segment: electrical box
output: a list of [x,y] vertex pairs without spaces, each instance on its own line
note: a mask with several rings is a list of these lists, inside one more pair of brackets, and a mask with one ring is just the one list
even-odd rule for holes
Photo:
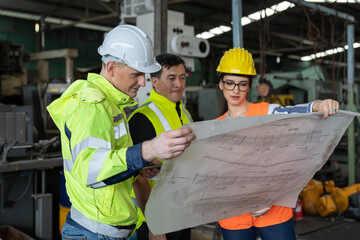
[[170,44],[171,48],[171,51],[178,55],[182,56],[195,57],[203,58],[207,56],[209,54],[210,48],[208,41],[204,41],[204,39],[200,39],[193,36],[179,35],[172,37]]
[[[203,58],[208,55],[210,50],[210,46],[208,40],[198,38],[194,36],[194,27],[185,24],[184,14],[179,12],[168,10],[168,17],[167,40],[167,52],[172,53],[178,55],[183,58],[189,71],[191,72],[195,70],[194,58]],[[148,34],[151,40],[154,42],[154,12],[150,12],[142,15],[138,15],[136,19],[136,25]]]
[[123,0],[125,1],[121,1],[121,22],[124,23],[126,18],[136,18],[137,15],[142,14],[155,11],[154,10],[154,5],[153,0]]
[[[209,54],[210,48],[208,40],[198,38],[194,36],[194,27],[192,26],[185,25],[184,13],[168,10],[167,44],[167,52],[180,56],[185,62],[188,73],[195,71],[195,58],[205,58]],[[138,15],[136,18],[136,25],[148,34],[153,43],[154,41],[154,12]],[[145,74],[146,82],[146,86],[138,91],[137,97],[135,98],[139,105],[140,105],[148,98],[153,87],[150,78],[150,74]],[[183,97],[187,96],[184,91]]]

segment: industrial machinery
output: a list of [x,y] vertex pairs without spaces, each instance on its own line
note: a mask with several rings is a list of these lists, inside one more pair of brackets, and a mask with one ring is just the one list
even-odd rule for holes
[[[5,49],[16,49],[1,59],[5,60],[1,62],[2,70],[7,72],[1,75],[2,91],[1,95],[5,103],[12,98],[21,99],[21,101],[10,101],[11,105],[0,105],[0,148],[2,155],[0,163],[6,163],[10,157],[28,157],[35,158],[40,156],[44,157],[44,146],[49,147],[48,143],[44,143],[44,140],[55,136],[58,132],[46,110],[47,105],[62,94],[73,79],[73,60],[78,54],[78,50],[74,49],[64,49],[48,51],[30,54],[28,60],[37,62],[38,73],[35,79],[28,81],[27,71],[23,68],[21,56],[25,56],[20,47],[8,47],[8,43],[2,52],[6,52]],[[59,82],[49,83],[48,70],[48,60],[62,58],[66,60],[66,78],[67,82]],[[56,145],[59,143],[52,142]]]
[[[300,71],[292,72],[269,73],[265,74],[264,78],[270,86],[274,90],[276,95],[292,95],[292,97],[288,97],[287,99],[291,98],[291,102],[286,103],[296,104],[314,101],[314,100],[319,99],[328,99],[326,98],[338,99],[339,94],[340,94],[338,89],[340,89],[338,85],[333,86],[326,73],[318,64],[309,68]],[[259,99],[259,93],[255,91],[255,87],[250,91],[250,101],[257,102]],[[258,84],[265,80],[260,80],[260,76],[258,74],[253,80],[253,86],[260,85]]]
[[[73,80],[73,59],[78,56],[78,49],[64,49],[39,52],[28,55],[24,53],[22,46],[0,41],[0,79],[1,83],[0,112],[0,217],[0,224],[14,224],[22,229],[34,229],[35,236],[40,239],[53,239],[53,234],[58,232],[53,232],[54,214],[53,209],[54,203],[53,192],[49,192],[46,187],[53,176],[47,176],[47,172],[63,165],[60,150],[60,142],[57,129],[53,123],[46,110],[47,105],[62,94]],[[65,81],[56,81],[50,82],[49,78],[48,61],[53,59],[65,59],[66,72]],[[22,66],[24,61],[37,61],[37,70],[26,69]],[[20,214],[25,217],[21,220],[17,220]]]
[[[33,143],[33,110],[32,106],[18,106],[0,105],[0,146],[2,154],[0,164],[7,162],[8,156],[32,156],[31,146]],[[16,149],[16,151],[9,151],[12,149]]]
[[[38,88],[40,93],[41,115],[43,120],[45,135],[50,136],[58,133],[56,126],[53,123],[51,119],[46,110],[46,106],[61,95],[71,83],[74,79],[73,75],[74,71],[73,66],[73,59],[78,56],[78,49],[60,49],[56,50],[46,51],[30,54],[30,61],[37,61],[37,68],[39,72],[38,84]],[[49,83],[48,65],[48,61],[55,59],[61,59],[65,60],[65,82],[61,81],[53,82]]]
[[249,100],[256,103],[259,99],[259,93],[255,89],[259,83],[268,84],[270,89],[273,89],[272,94],[281,95],[293,95],[287,98],[292,100],[286,103],[296,104],[314,101],[317,99],[328,99],[326,98],[338,99],[340,94],[339,89],[339,83],[334,87],[330,80],[327,74],[318,64],[309,68],[299,71],[291,72],[269,73],[265,74],[264,78],[266,82],[262,78],[261,81],[259,75],[253,79],[253,87],[249,95],[250,96]]
[[24,52],[23,47],[22,45],[12,43],[7,41],[2,41],[0,38],[0,50],[1,48],[0,57],[0,73],[8,73],[21,72],[22,70],[22,64],[26,55]]

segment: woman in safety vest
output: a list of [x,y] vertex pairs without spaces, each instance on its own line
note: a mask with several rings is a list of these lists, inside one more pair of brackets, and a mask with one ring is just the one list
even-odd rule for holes
[[[306,104],[301,104],[294,106],[283,107],[276,104],[270,104],[265,102],[259,103],[251,103],[247,101],[246,96],[252,85],[252,79],[256,74],[252,55],[242,48],[234,48],[225,52],[217,68],[219,80],[219,87],[222,91],[227,102],[228,111],[217,119],[233,117],[243,117],[260,115],[322,112],[325,118],[329,115],[337,113],[339,109],[339,105],[337,101],[329,99],[321,101],[319,100]],[[258,211],[237,216],[219,221],[224,240],[255,240],[258,232],[262,240],[291,240],[296,239],[296,236],[292,219],[293,215],[292,208],[272,205]]]

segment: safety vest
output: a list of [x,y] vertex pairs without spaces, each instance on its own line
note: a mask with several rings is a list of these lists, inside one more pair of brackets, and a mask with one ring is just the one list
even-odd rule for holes
[[127,170],[126,154],[128,147],[133,145],[129,131],[124,108],[137,104],[133,99],[118,90],[102,76],[97,74],[89,74],[87,80],[78,80],[71,84],[61,97],[50,104],[47,108],[53,120],[61,132],[62,153],[67,192],[72,205],[71,218],[81,225],[93,232],[121,238],[125,238],[132,232],[137,220],[137,209],[131,199],[130,194],[135,178],[131,177],[121,182],[113,184],[108,183],[108,179]]
[[[174,130],[179,129],[184,124],[193,122],[191,116],[184,106],[182,101],[180,101],[180,119],[176,109],[176,104],[165,97],[159,94],[153,89],[152,90],[149,97],[144,103],[144,104],[134,111],[129,118],[129,121],[135,113],[140,113],[146,116],[152,124],[154,128],[157,136],[158,135],[165,131]],[[145,218],[139,209],[139,219],[138,228],[145,220]],[[150,187],[152,188],[156,180],[148,180]],[[158,161],[163,162],[163,159],[157,159]]]
[[192,122],[191,116],[184,106],[182,101],[180,99],[180,112],[181,110],[180,119],[176,109],[176,104],[165,97],[159,94],[153,89],[152,90],[149,97],[144,103],[144,104],[134,111],[129,118],[129,121],[133,115],[137,113],[140,113],[146,116],[152,124],[154,128],[157,136],[158,135],[165,131],[174,130],[179,129],[184,124]]
[[[258,217],[252,217],[251,213],[249,213],[222,220],[219,221],[220,226],[225,229],[232,230],[248,229],[253,226],[258,227],[264,227],[282,223],[287,221],[293,217],[293,213],[292,208],[285,207],[279,206],[275,206],[273,205],[269,211],[265,215]],[[247,112],[245,116],[249,116],[268,115],[268,108],[270,104],[265,102],[260,103],[251,103]],[[225,119],[227,113],[225,114],[216,119]]]
[[[146,116],[151,123],[154,128],[157,136],[158,135],[165,131],[174,130],[179,129],[184,124],[193,122],[191,116],[184,106],[182,101],[180,99],[180,118],[176,109],[176,104],[165,97],[159,94],[153,89],[152,90],[149,97],[144,103],[144,104],[134,111],[129,118],[129,121],[135,113],[140,113]],[[153,187],[154,181],[150,180],[150,186]],[[164,161],[161,159],[156,159],[162,162]]]

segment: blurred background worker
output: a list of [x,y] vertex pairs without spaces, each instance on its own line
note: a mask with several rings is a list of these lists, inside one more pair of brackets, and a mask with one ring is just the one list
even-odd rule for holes
[[157,72],[162,68],[153,57],[152,42],[144,32],[135,26],[127,25],[120,25],[108,33],[98,51],[102,58],[102,68],[100,74],[89,73],[87,80],[78,80],[71,84],[61,97],[48,106],[48,110],[61,133],[62,150],[64,170],[66,179],[66,187],[72,206],[62,230],[62,239],[126,239],[134,230],[137,219],[137,210],[130,196],[133,186],[140,206],[144,208],[141,194],[148,195],[148,186],[145,178],[136,178],[138,171],[146,165],[158,158],[165,159],[174,157],[182,153],[194,137],[189,128],[166,132],[151,140],[134,146],[128,130],[128,124],[124,108],[137,104],[133,99],[137,94],[139,88],[145,86],[145,73]]
[[[129,120],[130,131],[134,144],[136,144],[153,138],[165,131],[179,129],[184,124],[192,122],[192,119],[189,113],[185,108],[181,99],[185,90],[186,82],[186,73],[185,62],[178,56],[171,54],[161,54],[156,57],[156,61],[163,67],[160,71],[151,74],[151,80],[154,87],[151,92],[150,96],[141,107],[134,111]],[[144,222],[137,231],[137,240],[147,240],[149,235],[151,239],[184,240],[191,240],[191,229],[186,229],[164,235],[153,236],[148,228],[144,218]],[[155,181],[153,177],[159,172],[158,168],[143,171],[149,179],[149,183],[152,188]],[[161,164],[163,160],[159,159],[151,163],[153,164]]]
[[[276,104],[270,104],[265,102],[259,103],[254,103],[248,102],[246,98],[252,84],[252,79],[256,74],[252,55],[242,48],[234,48],[225,52],[217,68],[219,80],[219,87],[227,101],[228,111],[218,119],[233,117],[242,117],[273,114],[286,114],[299,113],[322,112],[325,118],[329,115],[337,113],[339,109],[339,105],[337,101],[329,99],[322,101],[318,100],[310,103],[283,107]],[[241,215],[219,221],[224,240],[256,240],[257,233],[260,234],[262,240],[295,240],[296,238],[292,217],[293,213],[292,208],[277,206],[273,205],[255,212]]]

